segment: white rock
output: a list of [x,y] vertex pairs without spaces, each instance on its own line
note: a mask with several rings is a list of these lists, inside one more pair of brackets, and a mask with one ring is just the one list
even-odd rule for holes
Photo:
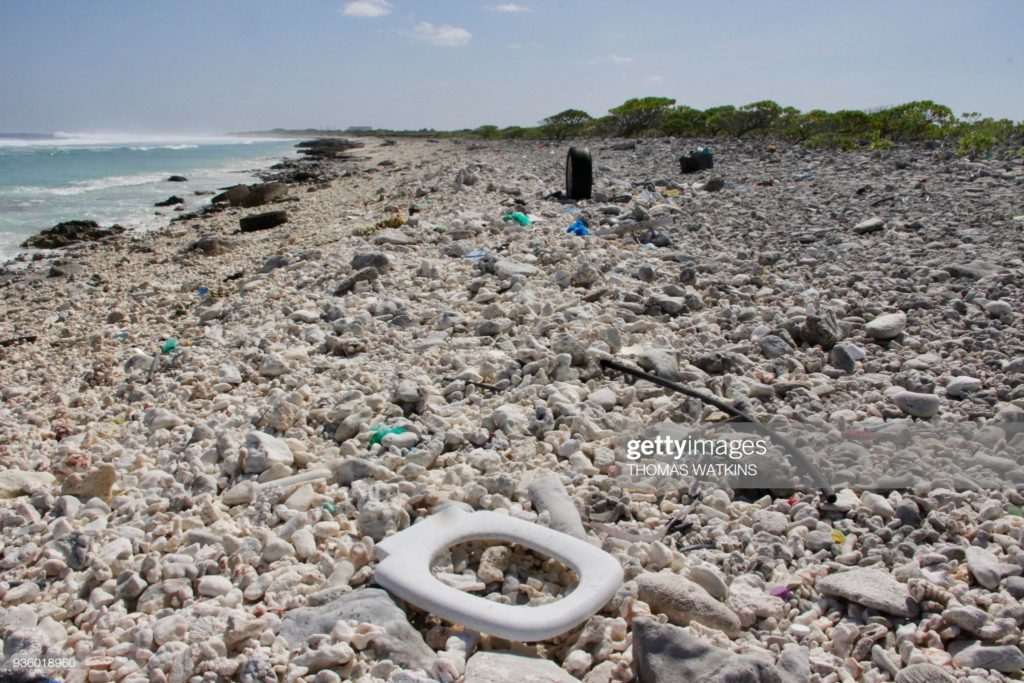
[[233,587],[229,578],[219,575],[208,575],[201,577],[198,581],[198,591],[200,595],[207,597],[217,597],[225,595],[231,591]]
[[612,410],[617,405],[617,398],[614,392],[609,388],[605,387],[597,390],[591,393],[588,398],[606,411]]
[[878,494],[871,492],[865,492],[861,497],[861,503],[873,514],[881,516],[884,519],[890,519],[894,514],[894,509],[887,499]]
[[246,473],[261,473],[275,464],[292,465],[294,461],[293,453],[285,442],[277,438],[262,432],[251,432],[244,438],[247,451],[244,467]]
[[295,554],[295,549],[291,544],[284,540],[276,537],[268,540],[264,546],[261,557],[264,561],[271,563]]
[[250,504],[255,501],[258,495],[260,487],[255,481],[248,480],[240,482],[229,489],[223,494],[221,499],[225,504],[230,506]]
[[154,642],[159,645],[182,640],[188,631],[188,625],[184,616],[180,614],[172,614],[155,621],[152,626]]
[[284,374],[288,371],[287,365],[282,357],[277,354],[268,354],[262,361],[259,370],[260,374],[266,377],[277,377]]
[[304,527],[294,532],[291,537],[291,542],[295,550],[296,555],[301,559],[308,559],[316,556],[316,542],[313,534],[309,529]]
[[906,315],[902,312],[896,312],[879,316],[865,325],[865,331],[867,335],[875,339],[882,340],[893,339],[903,332],[907,323]]
[[181,418],[167,410],[162,408],[154,408],[147,411],[143,419],[143,424],[146,425],[150,433],[154,432],[161,429],[171,429],[184,423]]

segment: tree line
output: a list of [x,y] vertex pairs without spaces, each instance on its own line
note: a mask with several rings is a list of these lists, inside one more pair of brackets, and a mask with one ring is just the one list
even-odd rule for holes
[[843,110],[831,112],[818,109],[804,112],[766,100],[739,106],[725,105],[702,110],[676,103],[675,99],[664,97],[631,98],[597,118],[580,109],[568,109],[547,117],[534,127],[513,126],[502,128],[491,125],[443,134],[490,139],[564,139],[594,137],[646,137],[661,136],[707,138],[721,137],[760,138],[791,141],[809,148],[853,149],[890,149],[899,144],[932,141],[949,142],[962,155],[972,157],[988,155],[997,149],[1006,148],[1024,154],[1024,122],[989,118],[977,113],[966,113],[957,117],[949,107],[929,100],[916,101],[872,110]]

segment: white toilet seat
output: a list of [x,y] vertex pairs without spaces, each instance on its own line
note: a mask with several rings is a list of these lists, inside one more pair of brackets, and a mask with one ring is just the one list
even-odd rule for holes
[[[618,561],[606,552],[588,543],[558,531],[489,511],[468,512],[455,505],[450,505],[423,521],[387,538],[375,546],[376,555],[382,560],[373,573],[376,583],[410,603],[445,619],[481,632],[510,640],[526,642],[544,640],[564,633],[583,621],[603,607],[623,583],[623,571]],[[579,583],[570,594],[552,603],[538,606],[517,606],[502,604],[464,592],[441,582],[430,572],[430,562],[436,554],[457,544],[476,540],[498,540],[516,543],[559,560],[576,572]]]

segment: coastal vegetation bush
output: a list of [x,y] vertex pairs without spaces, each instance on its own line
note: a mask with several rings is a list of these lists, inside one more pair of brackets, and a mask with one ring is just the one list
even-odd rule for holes
[[741,106],[725,105],[702,110],[676,102],[674,98],[650,96],[629,99],[598,118],[581,109],[570,108],[547,117],[534,127],[482,125],[476,128],[456,131],[372,131],[376,135],[430,137],[457,137],[487,140],[558,140],[586,138],[660,136],[695,138],[729,137],[789,141],[808,148],[888,150],[900,145],[920,143],[945,146],[968,158],[979,158],[998,153],[1024,153],[1024,122],[983,117],[977,113],[966,113],[957,117],[949,107],[929,100],[923,100],[869,110],[804,111],[766,99]]

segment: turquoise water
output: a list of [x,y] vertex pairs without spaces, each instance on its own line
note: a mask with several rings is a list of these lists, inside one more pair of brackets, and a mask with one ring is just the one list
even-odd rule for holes
[[[5,138],[0,134],[0,257],[16,254],[22,240],[64,220],[91,219],[103,225],[117,223],[132,229],[145,230],[164,226],[175,214],[173,207],[156,208],[152,205],[174,194],[185,199],[187,212],[208,203],[210,197],[194,194],[242,182],[254,181],[253,171],[294,155],[296,140],[215,137],[65,136],[48,139]],[[188,182],[166,182],[169,175],[184,175]]]

